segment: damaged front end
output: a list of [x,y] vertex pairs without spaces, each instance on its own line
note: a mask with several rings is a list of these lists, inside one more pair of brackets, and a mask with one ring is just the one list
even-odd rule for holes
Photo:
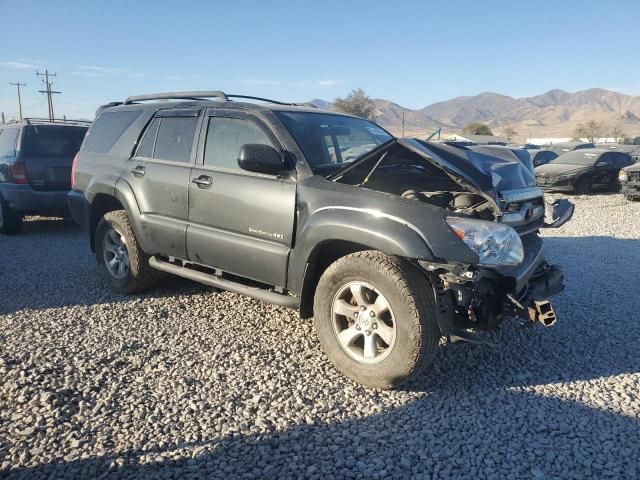
[[[370,159],[357,162],[334,175],[332,179],[346,183],[397,195],[406,200],[426,203],[441,209],[444,222],[457,239],[434,259],[417,259],[418,263],[429,279],[436,299],[439,325],[443,335],[471,341],[479,341],[473,330],[492,330],[507,318],[523,318],[549,327],[555,323],[555,314],[548,298],[564,290],[564,277],[561,270],[544,259],[543,241],[538,232],[544,228],[558,228],[571,218],[575,207],[565,199],[548,205],[544,200],[542,190],[536,186],[532,165],[510,150],[497,148],[490,153],[411,139],[397,139],[395,144]],[[477,262],[463,263],[453,260],[460,248],[468,248],[478,256]]]

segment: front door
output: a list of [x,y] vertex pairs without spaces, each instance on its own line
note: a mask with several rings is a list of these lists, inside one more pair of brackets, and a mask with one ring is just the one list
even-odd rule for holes
[[617,179],[617,171],[613,165],[613,157],[612,153],[606,153],[601,155],[595,166],[595,172],[593,178],[593,185],[599,187],[611,187]]
[[186,258],[186,247],[185,240],[188,218],[188,189],[190,173],[195,161],[195,135],[201,113],[197,110],[160,110],[147,126],[135,154],[128,162],[123,176],[133,190],[140,210],[142,230],[139,234],[142,246],[147,253],[174,256],[182,259]]
[[192,261],[276,286],[285,286],[288,258],[293,239],[296,191],[295,175],[284,177],[249,172],[239,169],[237,160],[240,147],[245,144],[268,144],[281,151],[282,147],[273,131],[262,120],[249,113],[222,109],[210,109],[205,116],[198,153],[197,165],[192,171],[189,186],[189,225],[187,233],[187,255]]

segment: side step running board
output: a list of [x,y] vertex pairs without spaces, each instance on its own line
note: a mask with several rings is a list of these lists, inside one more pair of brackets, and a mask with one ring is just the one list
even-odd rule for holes
[[221,289],[251,297],[265,302],[290,308],[299,308],[300,301],[299,298],[270,291],[255,287],[252,287],[217,276],[170,263],[152,256],[149,260],[149,265],[154,268],[159,270]]

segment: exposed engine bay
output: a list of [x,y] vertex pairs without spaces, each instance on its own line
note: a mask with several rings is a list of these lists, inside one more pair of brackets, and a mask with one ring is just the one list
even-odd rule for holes
[[[495,329],[504,319],[518,317],[547,326],[555,324],[555,315],[548,298],[564,289],[564,276],[559,269],[545,261],[539,228],[560,226],[570,218],[573,212],[573,205],[564,200],[551,206],[553,221],[550,225],[545,222],[545,205],[542,192],[536,187],[531,162],[522,161],[517,155],[510,155],[508,149],[496,157],[483,152],[471,152],[451,146],[401,139],[398,144],[350,167],[336,176],[336,181],[395,195],[407,200],[422,202],[441,208],[458,218],[469,219],[511,231],[523,253],[517,264],[489,264],[466,265],[444,261],[440,263],[418,261],[433,287],[440,317],[439,322],[443,334],[477,342],[470,330],[479,329],[487,330]],[[459,233],[446,216],[447,222],[459,238],[464,238],[465,232]],[[484,242],[478,234],[469,241]],[[485,248],[500,248],[489,241]]]

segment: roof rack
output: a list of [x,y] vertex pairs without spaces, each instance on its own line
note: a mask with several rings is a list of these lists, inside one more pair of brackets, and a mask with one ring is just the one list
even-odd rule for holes
[[227,94],[221,91],[186,91],[184,92],[171,92],[133,96],[127,97],[123,103],[125,105],[143,101],[176,99],[187,100],[197,100],[209,98],[217,98],[227,102],[232,98],[249,99],[261,101],[279,105],[302,106],[317,108],[316,106],[310,103],[287,103],[261,97],[243,95]]
[[28,124],[48,123],[65,124],[83,124],[83,125],[93,123],[89,120],[71,119],[62,118],[64,119],[56,119],[50,120],[49,118],[31,117],[26,117],[22,120]]

